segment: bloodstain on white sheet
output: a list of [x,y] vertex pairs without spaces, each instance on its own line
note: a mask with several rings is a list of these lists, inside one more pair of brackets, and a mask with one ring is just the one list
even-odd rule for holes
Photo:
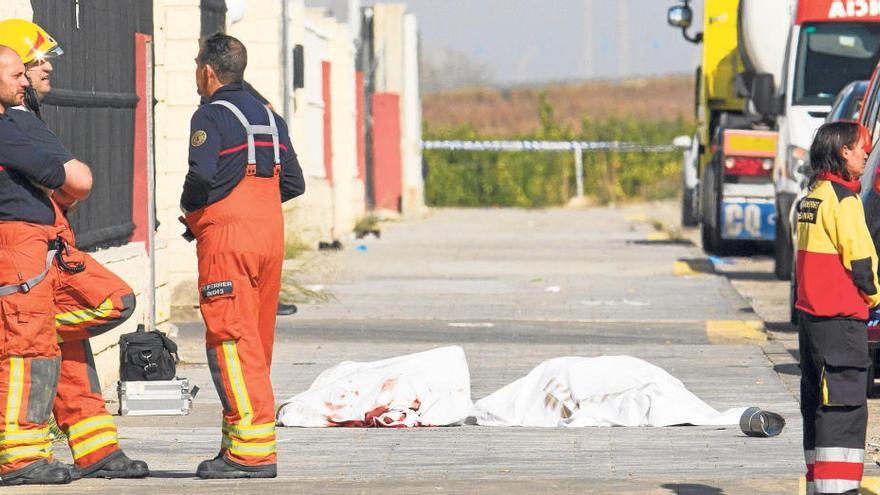
[[397,377],[386,379],[381,388],[382,393],[383,392],[390,391],[396,384],[397,382]]
[[324,402],[324,406],[330,411],[333,412],[341,410],[347,407],[343,404],[335,404],[331,402]]
[[[376,407],[366,413],[362,419],[354,420],[340,420],[335,418],[332,414],[326,416],[327,426],[334,427],[371,427],[394,428],[403,428],[408,426],[405,422],[409,412],[416,413],[421,406],[421,402],[417,397],[412,403],[409,410],[394,410],[390,409],[390,404],[382,405]],[[427,427],[432,425],[418,423],[412,426],[419,427]],[[325,403],[325,405],[330,405],[330,403]]]

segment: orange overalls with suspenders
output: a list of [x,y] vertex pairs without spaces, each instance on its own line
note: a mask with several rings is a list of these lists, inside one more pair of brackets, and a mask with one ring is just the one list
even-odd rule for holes
[[127,319],[133,311],[135,303],[134,294],[128,285],[90,257],[72,247],[74,236],[69,224],[57,205],[53,202],[56,221],[52,227],[24,222],[0,222],[0,305],[4,338],[0,362],[0,474],[15,472],[41,459],[52,460],[47,422],[53,410],[59,426],[66,434],[75,463],[84,470],[119,449],[115,424],[105,407],[88,338],[110,330]]
[[57,395],[54,402],[53,412],[60,428],[67,436],[74,462],[83,470],[119,450],[116,426],[104,403],[89,339],[113,329],[128,319],[134,311],[136,300],[132,288],[116,275],[85,253],[76,248],[74,234],[65,216],[54,202],[60,249],[53,266],[57,273],[57,286],[55,292],[55,327],[62,357]]
[[[54,412],[58,425],[66,434],[75,463],[84,470],[119,449],[116,428],[103,399],[88,338],[110,330],[127,319],[134,309],[134,296],[129,286],[86,254],[73,248],[73,233],[65,217],[54,203],[56,219],[54,227],[20,222],[0,222],[0,274],[12,273],[13,279],[0,275],[0,307],[2,311],[2,328],[5,333],[5,359],[0,359],[0,420],[0,474],[13,472],[41,459],[52,461],[47,425],[50,412]],[[23,289],[22,282],[30,275],[40,273],[35,277]]]
[[[246,467],[276,464],[275,429],[275,406],[270,374],[276,315],[283,257],[283,221],[279,181],[280,159],[278,130],[272,112],[267,109],[269,125],[251,125],[239,109],[228,101],[218,100],[211,103],[230,109],[247,131],[247,162],[243,179],[225,198],[187,215],[186,223],[196,237],[199,275],[200,307],[206,326],[206,344],[209,367],[223,407],[221,454],[228,460]],[[257,175],[255,139],[256,134],[271,135],[274,154],[273,175],[265,177]]]
[[53,292],[57,275],[51,266],[55,251],[55,227],[20,221],[1,221],[0,226],[0,476],[8,476],[41,460],[52,462],[53,458],[48,423],[58,381],[60,351],[57,346],[53,321]]

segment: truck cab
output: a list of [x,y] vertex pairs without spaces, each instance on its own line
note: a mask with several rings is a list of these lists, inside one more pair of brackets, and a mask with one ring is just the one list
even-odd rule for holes
[[777,118],[778,146],[773,176],[776,192],[776,203],[779,216],[775,249],[775,275],[782,280],[789,279],[792,272],[793,248],[791,219],[796,197],[803,187],[805,177],[801,170],[808,162],[809,147],[816,129],[824,122],[838,93],[852,81],[868,79],[880,58],[880,5],[866,2],[844,2],[837,0],[812,0],[798,2],[789,32],[781,80],[778,86],[779,109]]

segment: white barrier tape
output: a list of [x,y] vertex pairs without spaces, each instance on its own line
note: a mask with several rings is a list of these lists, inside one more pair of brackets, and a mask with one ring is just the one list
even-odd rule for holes
[[437,140],[436,140],[422,141],[422,149],[438,149],[468,151],[574,151],[578,150],[587,151],[652,152],[673,152],[682,149],[673,145],[652,145],[635,143],[611,141],[510,141],[495,140],[491,141]]

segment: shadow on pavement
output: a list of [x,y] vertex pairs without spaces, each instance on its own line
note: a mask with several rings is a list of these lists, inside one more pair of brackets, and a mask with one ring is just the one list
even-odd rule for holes
[[163,470],[150,470],[150,478],[165,479],[195,479],[196,477],[194,472],[171,471]]
[[694,246],[694,244],[691,240],[687,239],[661,239],[657,240],[632,240],[627,242],[630,244],[636,245],[657,246],[671,245],[680,246]]
[[798,363],[786,363],[784,364],[774,365],[773,369],[778,373],[791,375],[796,376],[800,376],[800,369]]
[[716,272],[714,264],[707,258],[679,258],[677,261],[686,265],[690,272],[700,274],[715,274]]
[[718,272],[731,280],[763,281],[774,281],[778,280],[774,274],[770,272],[758,271],[740,271],[738,272]]
[[788,333],[797,333],[798,330],[796,326],[786,321],[769,321],[765,322],[765,329],[775,332]]
[[677,483],[667,483],[662,485],[662,487],[669,490],[678,495],[723,495],[724,491],[719,488],[707,485],[701,484]]

